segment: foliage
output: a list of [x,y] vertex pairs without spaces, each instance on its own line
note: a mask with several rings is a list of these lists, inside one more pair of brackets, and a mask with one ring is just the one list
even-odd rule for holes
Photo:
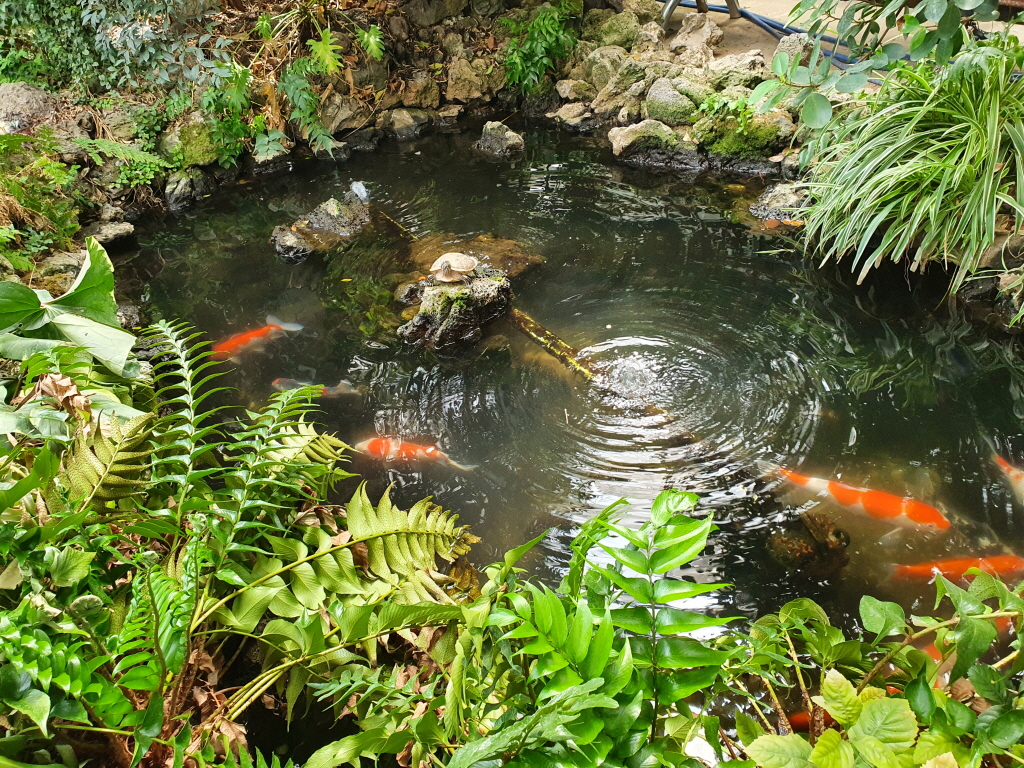
[[330,151],[334,145],[333,138],[320,121],[319,116],[320,97],[313,89],[309,77],[320,65],[309,58],[299,58],[291,63],[280,80],[278,89],[288,100],[292,107],[291,119],[298,123],[305,137],[315,149]]
[[508,44],[505,61],[507,82],[528,93],[537,90],[543,77],[555,67],[555,61],[568,55],[576,45],[576,35],[567,25],[568,21],[579,15],[580,10],[570,2],[561,2],[553,6],[541,6],[529,20],[524,22],[514,22],[508,19],[502,20],[512,36]]
[[910,269],[920,269],[927,261],[938,260],[957,264],[954,289],[980,264],[984,253],[996,240],[998,214],[1005,209],[1015,219],[1014,232],[1021,226],[1024,129],[1024,84],[1013,75],[1024,55],[1015,40],[1002,39],[990,44],[979,44],[962,53],[954,64],[941,70],[929,63],[897,67],[887,78],[880,92],[863,108],[834,123],[808,147],[818,163],[810,186],[815,202],[805,216],[807,236],[825,259],[849,257],[860,281],[882,260],[910,260]]
[[381,29],[376,25],[371,25],[368,29],[356,28],[356,35],[360,45],[367,55],[378,61],[382,60],[384,55],[383,34]]
[[156,176],[172,165],[157,156],[133,146],[115,141],[102,139],[76,138],[71,141],[86,150],[93,162],[98,164],[103,162],[103,157],[113,157],[122,162],[117,183],[124,186],[133,187],[149,185]]

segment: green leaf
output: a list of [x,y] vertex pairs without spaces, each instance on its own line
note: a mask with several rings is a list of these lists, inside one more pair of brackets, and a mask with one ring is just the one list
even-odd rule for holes
[[63,295],[48,303],[48,306],[61,311],[88,318],[98,323],[120,329],[120,324],[117,317],[117,306],[114,294],[114,273],[113,266],[103,247],[93,237],[87,237],[86,241],[87,255],[82,267],[70,289]]
[[952,633],[952,637],[956,646],[956,661],[950,675],[950,681],[953,682],[965,675],[967,671],[991,646],[997,640],[997,633],[993,623],[982,619],[966,617],[962,617]]
[[661,672],[656,676],[655,683],[658,701],[662,706],[670,706],[699,691],[711,687],[715,682],[721,669],[719,665],[681,671]]
[[850,733],[850,741],[855,749],[868,763],[876,768],[902,768],[894,750],[880,740],[872,736],[859,733]]
[[41,304],[39,296],[32,290],[18,283],[3,280],[0,284],[0,331],[9,331],[25,321],[38,315],[41,311]]
[[995,719],[988,728],[988,738],[995,745],[1004,749],[1009,749],[1014,746],[1024,743],[1024,709],[1016,709],[1004,713]]
[[659,527],[667,524],[672,517],[678,514],[683,514],[693,509],[699,501],[699,497],[695,493],[683,492],[672,489],[668,489],[659,493],[652,505],[651,520],[654,525]]
[[675,539],[676,543],[658,551],[650,559],[650,566],[652,571],[657,574],[663,574],[690,561],[703,550],[712,526],[712,516],[710,515],[703,521],[686,530],[684,535]]
[[30,689],[17,699],[4,699],[4,703],[29,717],[41,730],[44,736],[48,736],[47,727],[47,721],[50,710],[50,698],[43,692],[36,689]]
[[776,77],[781,78],[785,75],[789,68],[790,62],[788,53],[783,51],[776,54],[773,58],[771,65],[772,70]]
[[13,700],[21,698],[30,690],[32,681],[31,676],[26,672],[15,665],[8,663],[0,668],[0,698]]
[[44,559],[47,566],[52,584],[57,587],[66,587],[74,585],[88,575],[91,562],[96,553],[77,550],[69,546],[59,550],[54,547],[47,547]]
[[973,710],[962,703],[954,699],[948,699],[944,704],[943,708],[946,713],[949,724],[961,734],[973,732],[977,717]]
[[662,638],[657,641],[655,665],[664,669],[682,669],[724,664],[730,655],[726,652],[713,650],[697,640],[690,638]]
[[579,669],[582,676],[587,680],[600,677],[608,663],[614,642],[614,626],[610,615],[607,611],[598,624],[585,659]]
[[981,664],[975,664],[968,671],[967,676],[977,693],[993,704],[1002,704],[1007,703],[1007,679],[998,671],[989,665]]
[[89,318],[66,313],[53,318],[50,322],[63,336],[74,344],[83,347],[114,374],[124,376],[128,356],[135,341],[135,336],[120,329],[101,324]]
[[947,0],[927,0],[924,4],[924,12],[926,20],[932,23],[938,23],[946,11],[947,4]]
[[45,352],[58,346],[67,346],[66,342],[56,340],[25,338],[9,333],[1,333],[0,338],[0,356],[13,360],[24,361],[32,355],[41,352]]
[[908,750],[912,747],[917,735],[917,721],[907,701],[902,699],[876,698],[864,703],[860,716],[848,731],[851,739],[855,741],[855,737],[864,736],[873,738],[897,752]]
[[857,721],[861,713],[863,705],[850,681],[837,670],[831,669],[826,674],[822,686],[822,697],[825,708],[832,717],[842,725],[849,726]]
[[602,673],[604,684],[599,690],[602,695],[614,696],[621,692],[632,679],[634,667],[630,643],[626,641],[614,661],[607,665]]
[[335,768],[347,763],[356,768],[360,768],[360,757],[365,754],[369,757],[375,757],[378,750],[383,746],[387,739],[387,731],[383,728],[376,728],[349,736],[318,749],[304,764],[304,768]]
[[648,571],[648,559],[643,553],[636,550],[621,548],[610,547],[599,542],[598,546],[610,555],[616,560],[627,567],[640,574],[646,574]]
[[657,631],[662,635],[682,634],[710,627],[721,626],[732,621],[736,617],[711,618],[699,613],[668,607],[658,609],[655,624]]
[[957,743],[949,733],[931,728],[922,732],[915,747],[913,754],[913,759],[916,764],[922,764],[934,758],[951,751]]
[[586,602],[579,602],[573,615],[563,649],[566,658],[576,667],[585,660],[590,646],[591,638],[594,633],[594,617]]
[[819,768],[854,768],[856,757],[852,745],[848,742],[844,741],[838,732],[828,728],[818,738],[810,756],[811,762]]
[[612,621],[616,626],[636,634],[650,634],[653,622],[650,610],[644,607],[632,607],[612,609],[611,613]]
[[648,602],[669,603],[703,594],[729,586],[728,584],[699,584],[681,579],[665,578],[654,583],[653,601]]
[[735,715],[735,722],[737,735],[741,743],[744,747],[748,746],[754,741],[765,734],[764,728],[758,721],[738,709]]
[[628,594],[639,603],[650,604],[653,600],[653,591],[650,582],[645,578],[631,578],[623,575],[613,569],[595,566],[594,570],[607,577],[610,581]]
[[854,73],[841,76],[835,84],[835,91],[842,93],[855,93],[860,91],[866,87],[869,81],[866,75],[862,73]]
[[815,92],[809,94],[803,104],[800,115],[801,121],[811,129],[823,129],[830,121],[832,117],[832,105],[824,95]]
[[783,736],[771,735],[763,736],[757,739],[746,748],[747,754],[754,759],[760,768],[815,768],[809,760],[813,749],[802,737],[793,734]]
[[905,687],[904,695],[919,720],[924,723],[930,723],[936,708],[936,702],[928,678],[925,667],[919,675]]

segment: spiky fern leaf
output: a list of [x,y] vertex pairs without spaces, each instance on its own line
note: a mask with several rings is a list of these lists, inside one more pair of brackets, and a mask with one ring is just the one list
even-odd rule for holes
[[391,584],[397,589],[399,601],[408,604],[425,601],[452,602],[441,586],[448,579],[437,571],[437,557],[450,562],[468,552],[472,544],[480,539],[468,532],[468,526],[457,526],[458,516],[444,510],[427,499],[421,500],[406,513],[391,502],[389,489],[376,507],[370,502],[363,482],[346,507],[348,530],[354,540],[366,540],[368,575]]
[[131,145],[105,139],[73,138],[72,142],[85,150],[94,162],[103,163],[103,157],[111,157],[128,164],[148,164],[160,167],[171,167],[168,163],[161,158]]
[[110,419],[107,436],[97,427],[79,430],[72,447],[65,455],[61,475],[62,481],[69,490],[71,499],[79,510],[92,508],[100,512],[108,502],[130,498],[142,492],[148,484],[144,474],[150,465],[148,441],[152,431],[153,415],[145,414],[122,423],[115,419]]
[[306,421],[304,414],[294,426],[286,429],[275,441],[276,445],[267,454],[268,458],[281,464],[281,470],[287,468],[303,476],[312,485],[317,485],[321,495],[338,481],[355,475],[337,468],[337,464],[346,459],[345,452],[352,448],[332,434],[319,433],[312,424]]

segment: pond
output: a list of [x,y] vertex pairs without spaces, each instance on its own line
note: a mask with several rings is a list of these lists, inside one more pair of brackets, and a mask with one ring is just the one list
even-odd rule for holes
[[[799,595],[817,599],[840,621],[850,621],[862,593],[897,600],[910,610],[931,604],[933,587],[893,577],[892,565],[1024,550],[1024,514],[992,460],[991,438],[1003,456],[1024,465],[1024,374],[1015,367],[1012,339],[988,333],[944,302],[945,281],[881,269],[868,286],[857,287],[842,269],[808,266],[784,241],[757,233],[738,216],[762,183],[650,176],[616,166],[607,150],[583,139],[529,129],[526,156],[500,165],[472,155],[469,136],[445,135],[358,155],[346,164],[308,161],[291,173],[226,187],[192,212],[143,225],[135,266],[164,265],[145,287],[155,315],[189,321],[215,341],[263,325],[268,314],[304,327],[244,356],[223,381],[238,389],[230,401],[255,408],[267,402],[277,378],[331,385],[346,379],[359,393],[320,401],[322,423],[352,445],[380,434],[438,447],[469,471],[442,464],[390,464],[356,455],[352,465],[377,496],[393,483],[393,498],[405,506],[427,495],[460,515],[482,539],[471,555],[478,567],[551,528],[528,567],[554,582],[568,559],[568,542],[579,523],[622,496],[634,502],[626,520],[641,521],[658,491],[671,487],[698,492],[721,528],[687,574],[701,581],[728,581],[736,588],[699,599],[694,607],[732,615],[755,616]],[[604,387],[574,375],[501,320],[478,348],[449,359],[403,347],[394,337],[396,305],[387,303],[398,276],[410,272],[409,241],[441,233],[510,237],[547,260],[512,281],[517,306],[607,371]],[[336,253],[291,267],[277,260],[269,240],[272,227],[289,222],[362,181],[379,216],[378,224]],[[770,472],[774,466],[913,498],[941,508],[953,522],[950,532],[904,530],[795,489]],[[771,533],[814,506],[849,535],[849,564],[837,574],[788,572],[767,555]],[[355,488],[351,481],[338,489],[340,501]]]

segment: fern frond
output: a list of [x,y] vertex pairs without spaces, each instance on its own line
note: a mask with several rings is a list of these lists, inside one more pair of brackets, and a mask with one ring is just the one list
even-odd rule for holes
[[116,418],[109,421],[109,437],[97,427],[79,430],[72,448],[65,454],[61,475],[72,499],[80,510],[92,508],[100,512],[107,502],[129,498],[138,494],[146,487],[147,482],[143,475],[149,466],[150,449],[147,443],[152,431],[153,414],[145,414],[121,424]]
[[111,157],[129,164],[149,164],[161,167],[171,167],[168,163],[161,158],[131,145],[105,139],[73,138],[72,142],[85,150],[95,162],[100,163],[103,157]]
[[389,488],[375,509],[368,497],[363,482],[346,507],[348,530],[354,539],[366,540],[369,575],[397,587],[400,601],[409,604],[422,601],[451,602],[440,585],[447,580],[436,571],[438,557],[449,562],[466,553],[480,539],[468,532],[468,526],[457,526],[458,516],[444,510],[427,499],[418,502],[406,513],[391,502]]

